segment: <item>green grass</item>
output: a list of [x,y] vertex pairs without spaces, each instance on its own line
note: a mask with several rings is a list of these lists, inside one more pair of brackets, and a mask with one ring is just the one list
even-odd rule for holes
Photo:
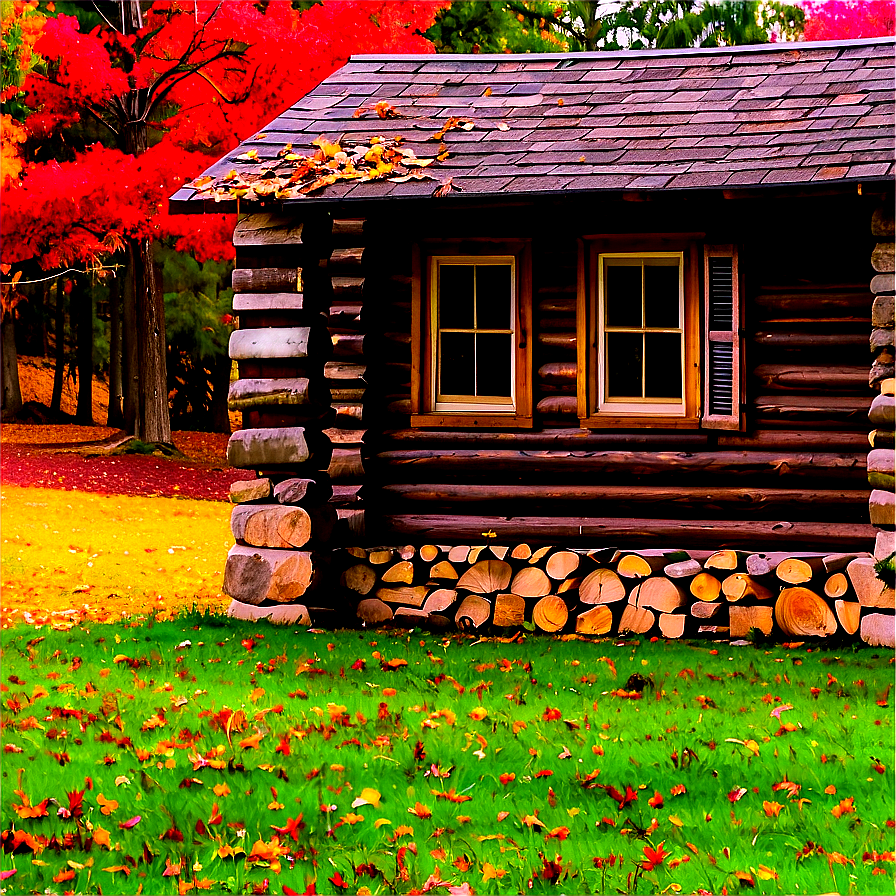
[[[436,893],[723,893],[893,893],[892,659],[887,652],[727,645],[563,640],[533,637],[513,643],[402,633],[318,633],[244,624],[193,614],[174,621],[135,627],[108,625],[59,631],[16,628],[3,633],[3,867],[5,893],[303,893],[313,881],[317,893],[407,893],[427,890]],[[615,694],[635,672],[647,681],[640,700]],[[457,890],[432,883],[434,873]]]

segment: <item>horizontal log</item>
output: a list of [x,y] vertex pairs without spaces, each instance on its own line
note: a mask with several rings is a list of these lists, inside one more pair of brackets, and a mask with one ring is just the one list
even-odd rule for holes
[[862,548],[870,544],[875,532],[873,526],[864,524],[696,520],[616,519],[575,517],[442,516],[428,515],[384,515],[376,518],[378,537],[399,537],[403,539],[448,542],[455,540],[469,544],[482,539],[482,532],[492,531],[504,542],[517,540],[540,544],[593,544],[595,540],[685,547],[723,546],[748,548],[761,544],[811,545],[821,549]]
[[230,357],[235,360],[254,359],[305,358],[309,355],[311,327],[294,327],[292,328],[273,328],[236,330],[230,335],[229,350]]
[[825,333],[795,332],[760,331],[752,334],[751,339],[760,346],[777,347],[788,349],[807,348],[843,348],[851,346],[866,347],[868,338],[867,333]]
[[269,212],[258,212],[247,215],[237,222],[233,235],[233,242],[236,247],[257,246],[294,246],[302,244],[303,224],[292,217]]
[[234,545],[230,550],[225,567],[223,589],[224,593],[244,603],[257,605],[267,600],[283,603],[293,601],[304,594],[312,584],[314,576],[311,554],[301,551],[257,548]]
[[748,507],[758,507],[786,505],[862,505],[868,501],[869,489],[791,489],[681,486],[677,487],[661,486],[543,485],[413,484],[385,484],[379,491],[386,499],[428,504],[452,503],[471,504],[493,503],[500,504],[544,502],[583,503],[605,502],[638,504],[645,503],[681,504],[688,506],[701,503],[726,504]]
[[253,293],[235,293],[233,299],[233,311],[238,314],[242,312],[275,311],[299,311],[308,310],[310,306],[318,307],[316,303],[306,302],[304,293],[300,292],[280,293],[276,292],[266,293],[257,292]]
[[[230,410],[243,410],[264,406],[311,406],[323,403],[324,394],[319,395],[315,401],[314,390],[306,377],[290,379],[239,379],[231,383],[228,395],[228,406]],[[326,394],[326,389],[317,391]]]
[[818,289],[803,291],[773,292],[761,292],[754,297],[754,302],[761,308],[792,315],[801,314],[810,314],[815,321],[831,316],[837,317],[839,312],[857,310],[862,310],[868,315],[873,299],[873,295],[868,287],[850,290],[845,289],[833,290]]
[[758,396],[751,402],[758,412],[765,415],[774,414],[799,416],[804,415],[842,416],[847,417],[858,414],[865,418],[871,403],[871,395],[858,397],[820,394],[810,395],[794,395],[774,394]]
[[244,429],[233,433],[228,443],[227,452],[228,465],[239,468],[254,468],[275,465],[303,464],[309,460],[311,455],[303,427],[287,427],[275,429]]
[[870,409],[868,412],[868,418],[873,425],[882,429],[890,430],[894,430],[894,418],[896,418],[896,398],[891,395],[882,394],[875,397],[871,403]]
[[334,445],[342,445],[346,444],[359,445],[364,439],[367,430],[352,428],[343,428],[338,426],[325,429],[323,433],[330,441]]
[[543,313],[564,313],[574,316],[576,312],[577,300],[575,295],[552,295],[539,299],[537,303],[537,309]]
[[363,259],[365,251],[363,247],[350,247],[348,248],[338,248],[333,250],[329,259],[329,266],[332,271],[353,271],[360,270],[363,264]]
[[578,366],[576,362],[551,362],[541,366],[537,372],[537,378],[543,382],[564,384],[576,382],[578,374]]
[[868,370],[863,366],[832,366],[806,367],[791,365],[776,365],[769,364],[756,367],[752,375],[768,388],[786,390],[799,389],[824,390],[828,389],[839,390],[847,389],[858,391],[867,389]]
[[366,373],[366,365],[354,363],[338,361],[329,361],[325,364],[324,371],[325,378],[329,380],[362,380]]
[[[300,548],[306,546],[312,536],[312,521],[308,511],[300,507],[290,507],[277,505],[239,505],[233,508],[231,516],[231,529],[234,539],[240,543],[263,548]],[[324,539],[328,533],[320,533]]]
[[869,499],[869,510],[871,522],[876,526],[883,528],[893,528],[896,523],[896,500],[893,492],[880,489],[873,489]]
[[893,272],[896,267],[896,254],[894,254],[894,241],[879,242],[872,252],[871,260],[872,266],[876,272]]
[[[416,429],[387,430],[377,437],[377,442],[385,447],[404,445],[454,446],[525,446],[526,450],[570,449],[587,451],[613,447],[636,446],[654,447],[660,449],[698,449],[710,445],[707,434],[695,432],[678,432],[668,433],[640,430],[635,432],[613,431],[596,432],[577,428],[549,428],[538,431],[446,431],[432,432]],[[867,449],[867,438],[859,435],[855,441],[855,449]]]
[[344,219],[340,218],[333,220],[332,227],[332,234],[334,238],[360,237],[364,234],[365,224],[365,219]]
[[331,339],[333,347],[333,357],[340,359],[361,359],[364,355],[364,336],[361,334],[332,334]]
[[807,430],[798,431],[778,430],[756,430],[750,436],[739,433],[729,433],[718,432],[718,446],[728,448],[753,448],[761,450],[786,449],[805,450],[817,449],[825,451],[858,451],[867,448],[867,436],[861,432],[825,431]]
[[873,449],[887,448],[891,450],[896,446],[896,433],[892,430],[888,431],[875,429],[868,435],[868,441]]
[[236,268],[232,274],[232,286],[235,293],[302,293],[302,268]]
[[894,234],[894,213],[891,207],[886,206],[875,209],[872,215],[871,232],[873,237],[893,239]]
[[541,399],[537,402],[536,409],[537,413],[547,416],[570,416],[575,417],[577,414],[577,397],[574,395],[551,395]]
[[872,328],[894,328],[894,303],[896,303],[896,297],[889,295],[878,295],[874,300],[872,307]]
[[568,349],[575,350],[577,343],[577,337],[575,332],[540,332],[537,337],[538,343],[543,346]]
[[360,299],[363,294],[365,278],[361,276],[332,276],[331,281],[334,300],[339,301],[349,297]]
[[259,478],[252,480],[239,480],[232,483],[229,492],[229,499],[231,503],[236,504],[261,501],[270,497],[272,492],[271,480],[265,478]]
[[870,290],[873,294],[878,295],[893,293],[896,289],[896,275],[893,273],[880,273],[873,276],[870,286]]
[[273,495],[280,505],[296,505],[313,506],[322,504],[330,500],[333,494],[333,487],[322,473],[317,479],[299,478],[289,478],[278,483],[273,489]]
[[580,474],[584,476],[605,473],[637,475],[683,471],[734,474],[768,474],[818,477],[858,475],[864,477],[866,454],[828,453],[790,453],[734,450],[697,452],[575,451],[550,451],[493,449],[471,450],[425,450],[382,451],[374,457],[379,468],[412,471],[416,481],[437,472],[448,474],[454,480],[464,473],[477,472],[512,474]]
[[365,470],[360,447],[341,447],[333,449],[332,455],[328,469],[328,473],[332,481],[341,483],[356,482],[364,478]]

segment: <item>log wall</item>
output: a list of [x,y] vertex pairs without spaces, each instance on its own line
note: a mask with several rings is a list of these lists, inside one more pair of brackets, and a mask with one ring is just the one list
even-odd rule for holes
[[[844,200],[842,207],[801,212],[799,231],[790,233],[766,203],[737,202],[724,209],[674,210],[620,202],[601,217],[615,222],[609,230],[637,235],[648,220],[652,232],[706,233],[709,221],[731,218],[738,226],[705,238],[736,242],[741,248],[747,312],[743,346],[747,383],[744,431],[580,429],[576,405],[576,340],[577,238],[599,230],[588,211],[515,217],[507,210],[480,210],[475,225],[483,235],[533,236],[534,426],[527,432],[410,428],[410,244],[421,237],[456,236],[471,225],[472,213],[402,222],[369,218],[363,232],[367,331],[363,351],[370,392],[363,458],[365,477],[362,492],[369,530],[380,541],[470,539],[475,531],[498,530],[510,536],[587,548],[589,537],[624,538],[633,549],[663,543],[686,548],[768,546],[768,539],[795,549],[866,548],[875,535],[868,521],[867,416],[871,400],[867,346],[873,298],[866,275],[873,240],[867,230],[868,202]],[[775,227],[781,228],[781,246],[775,242]],[[837,215],[844,219],[830,236]]]

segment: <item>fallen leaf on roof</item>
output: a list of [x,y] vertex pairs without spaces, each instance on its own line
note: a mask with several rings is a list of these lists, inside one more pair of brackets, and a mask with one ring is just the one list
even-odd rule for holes
[[453,178],[448,177],[443,183],[433,191],[432,196],[436,198],[442,197],[448,195],[453,190],[462,191],[461,187],[453,183]]

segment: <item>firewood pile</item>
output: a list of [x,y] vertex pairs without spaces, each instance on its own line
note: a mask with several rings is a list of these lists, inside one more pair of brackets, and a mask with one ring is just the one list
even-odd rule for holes
[[368,627],[389,624],[494,633],[517,629],[596,636],[637,635],[671,638],[692,637],[743,639],[755,632],[779,640],[862,637],[868,644],[894,646],[894,592],[877,577],[874,558],[868,553],[831,554],[753,553],[731,550],[710,551],[581,551],[522,545],[513,546],[437,546],[373,549],[349,548],[344,551],[340,584],[346,597],[356,601],[357,618]]

